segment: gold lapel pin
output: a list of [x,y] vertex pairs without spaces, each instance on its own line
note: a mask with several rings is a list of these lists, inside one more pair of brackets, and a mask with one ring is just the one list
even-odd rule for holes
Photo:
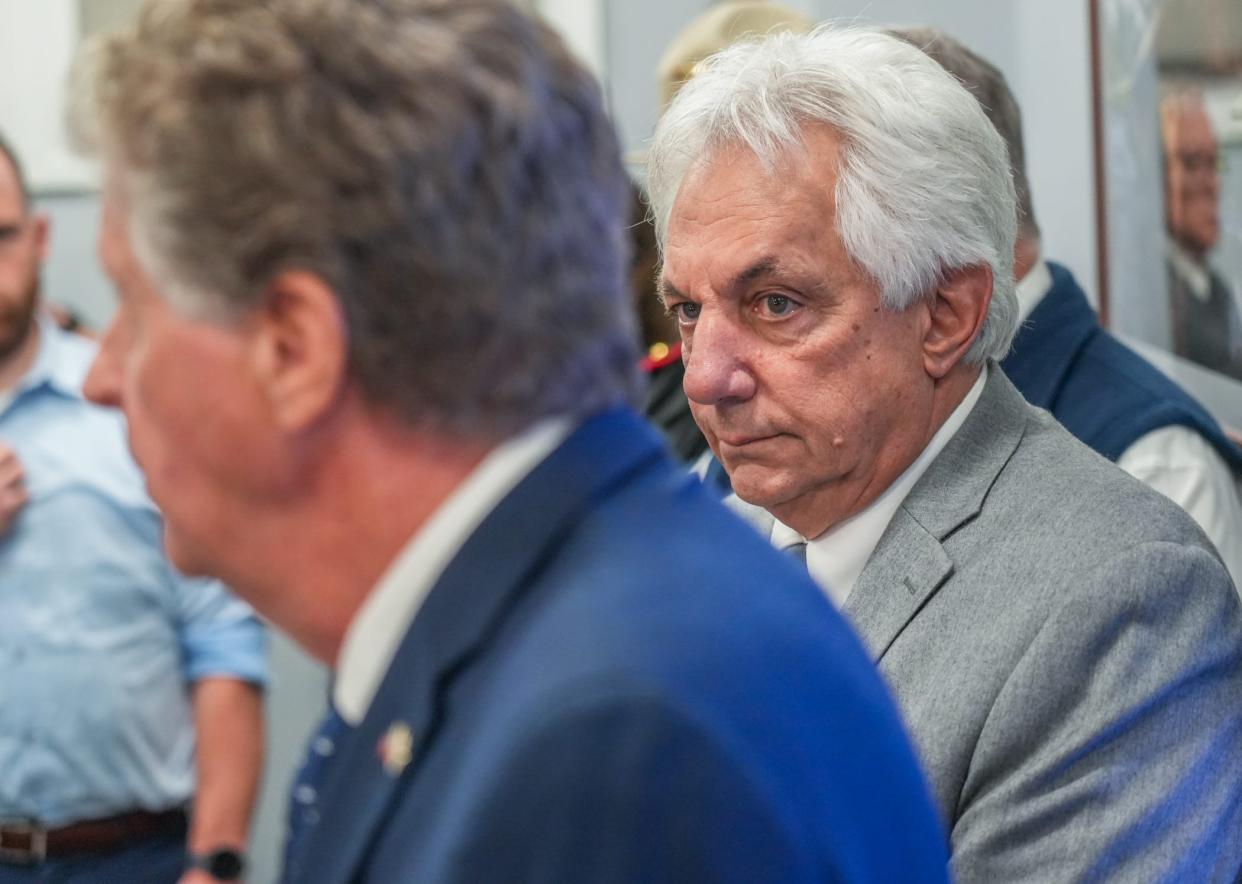
[[397,722],[391,725],[382,739],[378,747],[378,754],[385,771],[394,777],[400,775],[412,760],[414,743],[413,733],[409,725],[404,722]]

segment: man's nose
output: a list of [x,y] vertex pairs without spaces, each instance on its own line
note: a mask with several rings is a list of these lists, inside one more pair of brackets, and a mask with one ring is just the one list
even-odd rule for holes
[[688,398],[699,405],[717,405],[731,401],[746,401],[755,394],[756,382],[743,352],[744,342],[742,333],[723,317],[705,316],[700,319],[683,348],[685,367],[683,386]]
[[115,321],[109,325],[102,338],[99,348],[84,383],[83,392],[87,399],[101,405],[119,408],[122,404],[121,393],[121,366],[118,349],[119,332]]

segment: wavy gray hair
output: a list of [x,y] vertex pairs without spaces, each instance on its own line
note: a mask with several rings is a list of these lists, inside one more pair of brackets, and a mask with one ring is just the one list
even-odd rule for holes
[[1016,330],[1018,310],[1014,287],[1015,194],[1004,143],[975,100],[953,77],[918,49],[888,35],[869,30],[824,26],[807,35],[783,33],[735,45],[710,58],[679,94],[658,125],[648,159],[649,193],[661,246],[666,241],[669,215],[688,169],[723,145],[744,144],[774,175],[792,156],[804,151],[801,131],[810,124],[831,126],[843,143],[836,187],[837,230],[849,255],[877,282],[885,308],[900,312],[933,291],[948,270],[978,265],[989,265],[994,275],[993,299],[982,330],[965,358],[972,363],[1005,356]]
[[131,203],[135,250],[175,307],[204,319],[227,321],[257,307],[272,276],[291,267],[317,273],[336,291],[349,327],[350,373],[366,397],[407,421],[465,434],[508,435],[546,415],[585,415],[638,396],[637,343],[625,289],[627,180],[597,86],[550,31],[503,0],[149,0],[134,28],[107,38],[81,58],[75,129],[122,170]]

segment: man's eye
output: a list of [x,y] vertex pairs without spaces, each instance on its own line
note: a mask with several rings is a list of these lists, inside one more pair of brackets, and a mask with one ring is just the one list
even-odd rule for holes
[[780,317],[789,315],[796,309],[797,305],[792,299],[786,296],[777,294],[763,296],[762,303],[764,308],[769,315]]
[[669,309],[672,314],[676,316],[679,321],[687,323],[697,320],[701,309],[700,305],[688,302],[683,302],[672,305]]

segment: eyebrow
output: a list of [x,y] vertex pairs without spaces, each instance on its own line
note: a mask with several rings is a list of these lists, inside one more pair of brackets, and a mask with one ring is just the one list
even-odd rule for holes
[[[780,263],[778,257],[769,255],[759,259],[733,277],[728,286],[729,290],[735,290],[766,276],[777,273],[780,269]],[[676,298],[688,300],[690,298],[668,282],[662,270],[657,280],[657,293],[662,302],[666,302],[669,296]]]
[[736,288],[741,287],[765,276],[774,274],[780,269],[779,260],[774,256],[765,256],[754,263],[734,277],[730,284],[730,288]]
[[674,286],[668,283],[662,269],[656,279],[656,291],[657,297],[663,306],[667,307],[667,303],[670,297],[686,300],[688,298]]

